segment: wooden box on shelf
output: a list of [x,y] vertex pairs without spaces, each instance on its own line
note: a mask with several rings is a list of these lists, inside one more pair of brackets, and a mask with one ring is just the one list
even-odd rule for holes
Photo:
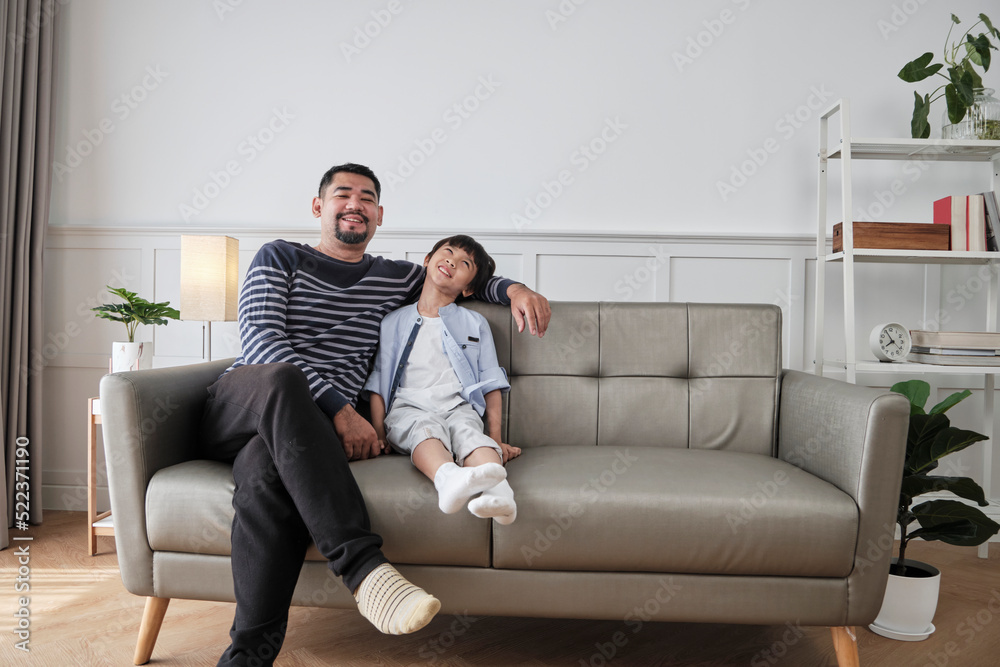
[[[950,226],[941,224],[885,222],[853,222],[854,248],[920,250],[950,250]],[[843,251],[843,232],[842,223],[836,223],[833,229],[832,249],[834,253]]]

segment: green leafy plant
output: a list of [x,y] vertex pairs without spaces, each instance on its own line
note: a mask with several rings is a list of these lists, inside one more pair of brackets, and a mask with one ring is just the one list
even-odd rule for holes
[[[963,450],[975,443],[988,439],[985,435],[951,426],[945,412],[969,396],[971,391],[955,392],[926,412],[924,408],[930,393],[929,383],[921,380],[912,380],[894,384],[891,390],[909,398],[911,410],[897,519],[901,536],[898,560],[891,570],[893,574],[905,576],[904,558],[907,545],[910,539],[937,540],[959,546],[978,546],[1000,531],[1000,526],[977,508],[960,501],[946,498],[930,500],[912,507],[915,497],[929,492],[946,491],[982,506],[988,505],[982,488],[970,478],[931,475],[941,458]],[[909,530],[914,521],[920,528]]]
[[109,292],[125,300],[124,303],[105,304],[91,309],[97,313],[97,317],[123,323],[125,324],[129,342],[134,342],[136,328],[140,324],[165,325],[168,319],[179,319],[179,310],[169,307],[169,302],[152,303],[123,288],[113,288],[106,286]]
[[[1000,41],[1000,32],[985,14],[980,13],[978,21],[960,37],[952,41],[952,30],[961,23],[957,15],[951,14],[952,24],[946,37],[942,63],[932,63],[935,54],[928,52],[906,64],[898,74],[899,78],[910,83],[921,81],[935,75],[940,76],[948,81],[929,94],[921,95],[915,91],[915,101],[911,124],[911,137],[916,138],[928,138],[930,133],[928,118],[931,104],[942,97],[946,99],[949,120],[953,124],[960,123],[973,103],[974,91],[984,87],[981,75],[975,70],[976,66],[981,67],[984,73],[988,71],[991,63],[991,50],[998,50],[990,41],[991,36]],[[974,37],[971,32],[981,24],[987,29]],[[946,75],[941,72],[947,64]]]

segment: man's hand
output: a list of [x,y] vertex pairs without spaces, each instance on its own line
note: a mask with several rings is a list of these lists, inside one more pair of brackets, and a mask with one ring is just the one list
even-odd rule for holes
[[511,311],[518,326],[518,331],[523,333],[526,323],[530,333],[541,338],[546,331],[551,315],[551,311],[548,300],[543,296],[521,284],[512,284],[506,292],[511,301]]
[[335,430],[340,439],[349,461],[362,460],[375,457],[381,452],[381,447],[374,427],[351,407],[347,405],[334,416],[333,422]]

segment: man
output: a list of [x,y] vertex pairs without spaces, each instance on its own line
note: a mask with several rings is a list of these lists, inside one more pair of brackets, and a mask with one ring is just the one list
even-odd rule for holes
[[[209,388],[200,441],[205,457],[232,462],[235,482],[232,563],[237,608],[231,632],[232,643],[220,659],[219,665],[271,665],[283,642],[291,597],[310,539],[354,594],[363,615],[385,633],[400,634],[416,631],[432,620],[441,603],[400,576],[381,552],[382,539],[372,532],[362,496],[347,463],[379,455],[380,445],[374,427],[354,409],[377,343],[381,318],[419,295],[425,272],[421,265],[369,256],[364,252],[383,219],[378,178],[365,166],[345,163],[326,171],[312,205],[313,216],[321,220],[321,238],[315,247],[281,241],[265,244],[255,258],[242,287],[239,310],[242,356]],[[519,328],[543,336],[550,316],[547,299],[520,284],[494,277],[479,298],[510,305]]]

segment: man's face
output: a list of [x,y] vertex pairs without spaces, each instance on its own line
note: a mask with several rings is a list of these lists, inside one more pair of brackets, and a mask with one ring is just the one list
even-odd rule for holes
[[425,257],[424,264],[427,270],[425,279],[433,282],[444,291],[451,294],[457,298],[458,295],[470,296],[472,292],[469,288],[477,273],[477,268],[471,255],[462,249],[445,244],[431,255]]
[[314,198],[312,208],[314,216],[320,218],[324,237],[331,235],[338,241],[347,245],[367,245],[382,221],[383,208],[377,202],[374,184],[368,177],[348,172],[337,172],[321,197]]

